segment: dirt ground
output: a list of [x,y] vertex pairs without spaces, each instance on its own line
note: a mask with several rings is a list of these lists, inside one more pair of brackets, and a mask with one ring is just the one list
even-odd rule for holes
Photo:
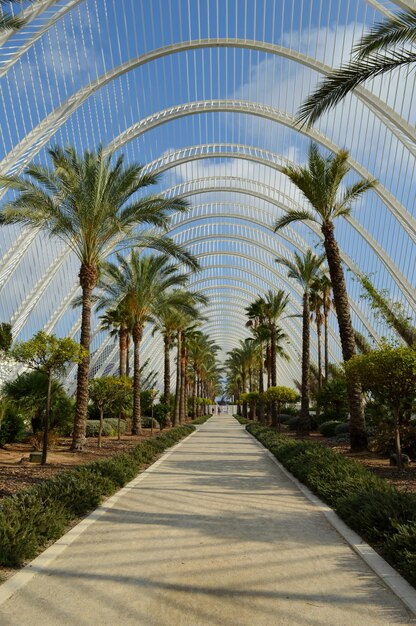
[[[351,453],[347,444],[336,444],[333,440],[328,439],[317,433],[312,433],[307,440],[323,443],[338,453],[342,454],[355,461],[362,464],[368,469],[380,477],[387,480],[399,490],[416,493],[416,461],[414,458],[412,463],[407,467],[399,471],[396,466],[390,466],[389,459],[381,456],[376,453],[367,452],[363,453]],[[290,436],[293,433],[284,433]]]
[[[85,464],[124,452],[134,447],[141,441],[151,436],[151,429],[144,429],[141,436],[122,435],[119,442],[116,437],[107,437],[102,439],[102,448],[97,447],[97,438],[88,438],[85,452],[70,452],[71,439],[67,438],[61,438],[53,449],[48,452],[47,466],[43,466],[28,461],[30,453],[34,451],[32,446],[28,443],[7,444],[0,452],[0,498],[9,495],[52,476],[57,473],[72,466]],[[154,429],[154,435],[159,434],[159,430]]]

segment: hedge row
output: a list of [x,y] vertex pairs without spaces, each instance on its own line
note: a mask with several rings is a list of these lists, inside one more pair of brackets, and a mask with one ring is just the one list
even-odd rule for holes
[[209,414],[207,415],[203,415],[196,418],[191,422],[192,424],[199,425],[204,423],[212,416]]
[[385,480],[378,477],[361,465],[317,443],[292,439],[279,434],[267,427],[251,422],[246,429],[254,436],[295,476],[335,510],[344,521],[369,543],[376,547],[391,564],[398,569],[411,584],[416,586],[416,494],[400,492]]
[[98,506],[104,496],[109,496],[135,477],[144,466],[152,462],[158,455],[194,430],[192,426],[179,426],[156,437],[140,443],[133,449],[107,460],[98,461],[63,472],[35,486],[23,490],[12,496],[6,497],[0,500],[0,565],[9,566],[16,566],[29,559],[33,558],[48,541],[58,539],[64,532],[69,522],[86,514]]

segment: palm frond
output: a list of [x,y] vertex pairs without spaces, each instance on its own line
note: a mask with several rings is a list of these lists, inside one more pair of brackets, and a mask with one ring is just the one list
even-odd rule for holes
[[405,45],[416,42],[416,10],[412,9],[408,9],[399,13],[388,19],[382,22],[375,24],[371,30],[363,36],[359,42],[354,46],[352,51],[359,60],[369,55],[392,46],[401,45]]
[[407,50],[390,51],[389,54],[379,54],[371,57],[350,62],[330,74],[319,84],[317,89],[311,94],[301,106],[296,117],[298,124],[310,126],[315,123],[324,112],[333,108],[348,94],[356,87],[368,80],[394,69],[416,62],[416,54]]
[[289,225],[294,222],[299,221],[304,221],[309,220],[314,222],[318,222],[318,221],[311,211],[303,210],[290,210],[275,222],[274,227],[274,233],[281,229]]

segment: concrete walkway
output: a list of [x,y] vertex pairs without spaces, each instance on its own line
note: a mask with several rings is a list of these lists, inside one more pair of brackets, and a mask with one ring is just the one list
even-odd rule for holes
[[377,625],[414,623],[405,608],[344,542],[323,516],[280,471],[267,455],[231,416],[221,415],[211,419],[118,500],[114,507],[92,524],[47,567],[0,607],[0,625],[5,626],[95,625],[176,626],[216,626],[324,625]]

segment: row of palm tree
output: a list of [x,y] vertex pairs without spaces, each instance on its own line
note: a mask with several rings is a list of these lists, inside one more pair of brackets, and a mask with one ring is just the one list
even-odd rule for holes
[[[141,164],[124,165],[123,155],[114,160],[113,155],[105,156],[101,147],[95,152],[86,151],[81,157],[73,147],[61,148],[57,146],[49,150],[51,167],[34,164],[27,167],[21,175],[0,177],[0,185],[17,191],[17,195],[4,206],[2,216],[4,223],[17,223],[45,232],[64,241],[78,258],[80,263],[79,280],[81,291],[81,324],[80,343],[86,355],[78,367],[76,402],[72,450],[84,449],[88,400],[88,384],[90,365],[91,313],[97,287],[105,269],[108,277],[125,281],[123,289],[145,278],[143,272],[151,273],[159,261],[145,262],[135,250],[139,248],[153,249],[162,254],[160,263],[165,263],[167,282],[172,272],[166,261],[166,257],[173,258],[194,271],[198,265],[195,258],[165,235],[171,211],[187,211],[187,203],[180,199],[166,199],[157,195],[144,195],[144,191],[159,180],[156,175],[144,173]],[[143,325],[149,312],[138,308],[133,333],[137,379],[139,368],[139,349]],[[132,263],[127,266],[123,255],[117,257],[121,270],[114,265],[105,265],[109,254],[132,249]],[[124,361],[126,331],[122,322],[119,328],[121,348],[120,363]],[[140,400],[136,393],[135,402],[134,429],[139,430]],[[112,294],[108,280],[104,287]],[[120,284],[118,294],[124,293]]]

